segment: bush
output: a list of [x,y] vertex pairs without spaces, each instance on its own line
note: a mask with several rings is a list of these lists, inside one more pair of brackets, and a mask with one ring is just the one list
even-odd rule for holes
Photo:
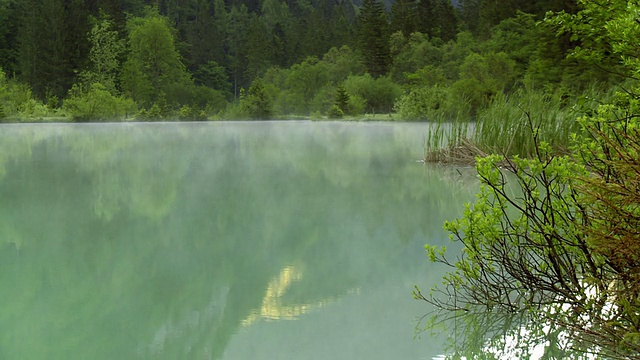
[[313,113],[313,111],[317,111],[321,113],[326,113],[335,103],[335,86],[331,84],[327,84],[318,90],[316,94],[310,103],[310,109]]
[[120,121],[125,119],[136,111],[136,104],[132,99],[121,96],[114,96],[101,83],[93,83],[87,88],[76,84],[69,90],[69,94],[62,107],[68,111],[75,121],[110,121],[115,120]]
[[141,108],[135,118],[142,121],[158,121],[165,120],[171,117],[172,115],[163,98],[162,98],[155,102],[149,109]]
[[356,95],[350,95],[348,100],[347,107],[345,113],[352,116],[363,114],[367,105],[366,100],[360,96]]
[[392,111],[395,101],[402,95],[402,90],[400,86],[396,84],[388,77],[382,77],[375,79],[368,74],[360,76],[349,76],[344,84],[345,87],[350,96],[358,96],[366,101],[366,106],[365,111],[373,113],[386,113]]
[[179,110],[183,106],[188,106],[191,108],[201,110],[205,110],[209,112],[216,112],[222,110],[226,105],[227,101],[223,93],[205,86],[198,86],[188,83],[177,83],[167,87],[165,98],[170,100],[170,108]]
[[394,108],[403,120],[426,120],[430,121],[443,120],[447,121],[461,114],[454,110],[460,110],[460,105],[464,105],[464,101],[458,101],[457,109],[452,109],[449,92],[444,88],[437,86],[431,87],[424,87],[413,89],[409,93],[404,95],[395,103]]
[[241,106],[246,112],[249,118],[256,120],[267,120],[273,117],[272,101],[266,91],[261,79],[254,80],[246,96],[240,100]]
[[333,104],[327,113],[327,115],[329,118],[336,119],[342,118],[344,116],[344,112],[342,111],[338,105],[334,105]]
[[236,102],[234,103],[229,103],[225,109],[220,116],[221,119],[228,120],[246,120],[250,118],[247,108],[242,105],[241,102]]
[[27,85],[18,83],[13,80],[7,80],[3,71],[0,68],[0,102],[3,108],[4,117],[20,118],[21,117],[27,118],[42,117],[49,115],[53,110],[46,107],[42,102],[38,101],[33,98],[31,89]]
[[178,115],[178,119],[182,121],[203,121],[208,119],[205,112],[201,110],[200,111],[189,106],[189,105],[185,105],[180,108]]

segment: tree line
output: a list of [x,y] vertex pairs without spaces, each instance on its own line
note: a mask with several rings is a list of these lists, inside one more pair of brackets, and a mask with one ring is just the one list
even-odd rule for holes
[[[105,116],[151,118],[175,116],[190,119],[220,114],[230,118],[284,115],[328,114],[332,108],[338,114],[398,111],[403,117],[425,119],[427,114],[409,109],[433,106],[435,96],[424,96],[425,92],[440,92],[433,87],[445,87],[452,97],[463,97],[472,114],[491,100],[492,95],[511,88],[527,79],[539,86],[566,84],[570,88],[580,82],[564,74],[572,74],[565,56],[576,44],[567,37],[556,39],[554,29],[534,25],[548,11],[577,11],[575,0],[551,1],[510,1],[466,0],[453,5],[449,0],[399,0],[394,2],[329,0],[188,0],[179,2],[164,0],[105,0],[83,1],[44,0],[2,0],[0,4],[0,114],[11,116],[69,113],[78,119],[95,120]],[[342,108],[335,103],[337,91],[346,90]],[[419,102],[415,104],[407,100],[418,97]],[[573,70],[576,77],[585,71]]]

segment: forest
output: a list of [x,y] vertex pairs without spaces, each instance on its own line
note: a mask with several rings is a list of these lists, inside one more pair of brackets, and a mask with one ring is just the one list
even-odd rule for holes
[[550,11],[572,14],[580,9],[575,0],[547,1],[432,0],[361,1],[339,0],[72,0],[0,0],[0,118],[9,121],[75,120],[80,121],[247,119],[294,118],[355,118],[385,113],[382,119],[425,120],[475,117],[503,95],[537,92],[566,101],[586,92],[607,89],[617,80],[608,70],[567,56],[581,43],[569,34],[559,35],[557,26],[543,20]]

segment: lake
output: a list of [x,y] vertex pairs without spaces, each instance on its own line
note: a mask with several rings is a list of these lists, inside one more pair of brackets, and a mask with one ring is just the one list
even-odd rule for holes
[[410,295],[415,284],[426,290],[439,281],[445,269],[428,263],[423,244],[449,244],[441,223],[460,215],[465,201],[472,201],[476,186],[472,170],[420,163],[428,123],[252,122],[1,125],[0,130],[0,325],[0,359],[430,359],[443,353],[447,334],[415,336],[416,321],[430,309]]

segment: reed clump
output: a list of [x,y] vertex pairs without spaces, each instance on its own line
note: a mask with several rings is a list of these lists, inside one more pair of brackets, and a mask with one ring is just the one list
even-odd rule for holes
[[[496,94],[488,107],[479,111],[473,120],[463,114],[443,121],[444,117],[434,117],[437,121],[426,136],[424,150],[424,161],[473,165],[476,158],[494,154],[503,155],[507,158],[514,156],[529,158],[535,153],[535,140],[547,142],[556,154],[564,154],[568,152],[571,135],[580,131],[579,125],[576,121],[577,117],[590,106],[589,101],[576,101],[572,105],[565,96],[544,93],[540,91],[520,89],[510,94]],[[582,99],[605,98],[608,94],[600,93],[594,87]]]

